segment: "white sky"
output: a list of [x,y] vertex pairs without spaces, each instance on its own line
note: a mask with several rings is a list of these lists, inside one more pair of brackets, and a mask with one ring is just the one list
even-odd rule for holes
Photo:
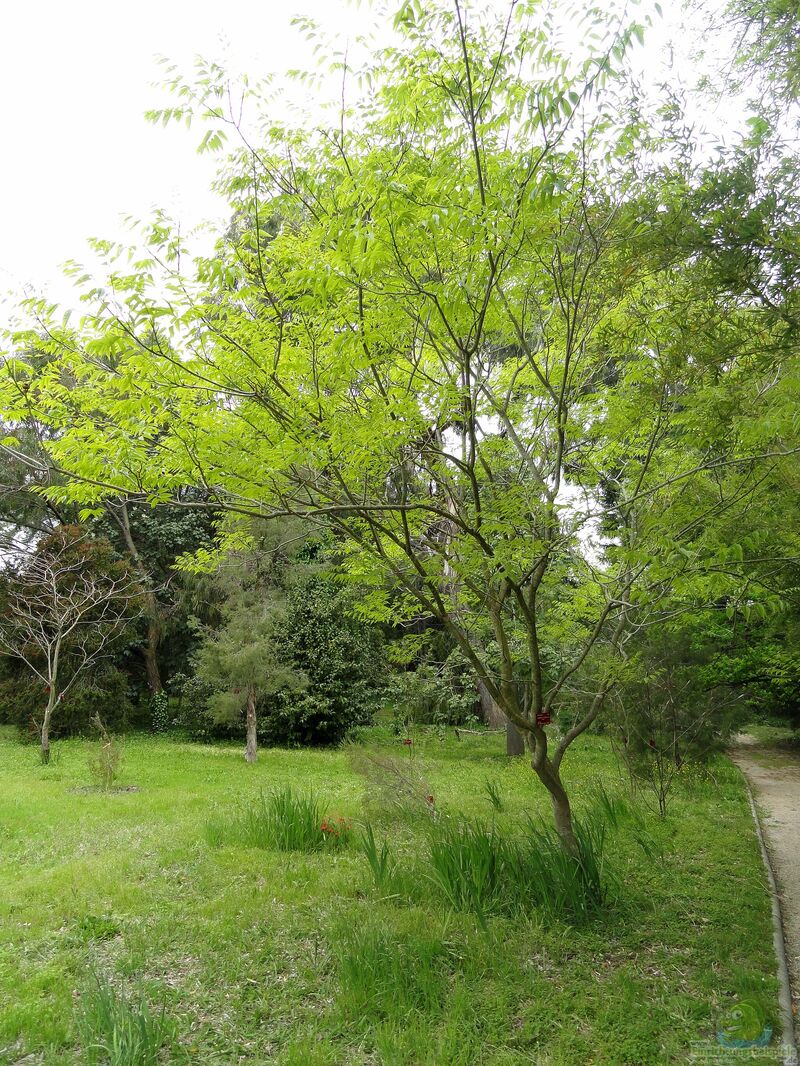
[[290,24],[292,14],[303,14],[357,33],[366,14],[340,0],[145,0],[125,4],[102,0],[34,0],[13,4],[6,0],[0,14],[0,132],[3,141],[0,171],[0,295],[32,283],[68,300],[71,289],[61,276],[61,263],[86,256],[86,239],[93,236],[115,239],[123,236],[122,216],[146,217],[155,204],[180,217],[185,229],[225,212],[209,190],[217,159],[195,154],[198,132],[152,126],[143,119],[144,110],[164,104],[166,97],[154,84],[163,74],[153,57],[164,54],[187,70],[196,54],[260,74],[304,65],[304,41]]
[[[30,0],[24,3],[4,2],[0,16],[0,134],[3,143],[0,173],[0,300],[10,290],[14,303],[28,284],[62,302],[73,303],[70,285],[61,275],[61,263],[85,257],[87,237],[123,238],[122,216],[147,217],[155,204],[181,219],[184,232],[206,218],[225,217],[224,208],[208,190],[217,162],[214,155],[196,155],[197,134],[172,126],[165,129],[144,122],[144,110],[164,103],[165,97],[153,84],[162,74],[153,57],[164,54],[186,70],[197,53],[257,75],[311,65],[306,43],[289,22],[293,14],[309,15],[344,35],[357,35],[372,19],[366,3],[358,7],[344,0],[145,0],[124,4],[101,0]],[[666,24],[655,31],[647,50],[663,62],[670,60],[666,39],[678,22],[678,4],[664,0]],[[9,303],[0,308],[0,323],[7,316]]]

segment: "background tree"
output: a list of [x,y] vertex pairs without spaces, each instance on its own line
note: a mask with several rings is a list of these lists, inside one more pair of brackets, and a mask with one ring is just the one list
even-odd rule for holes
[[656,633],[648,632],[629,644],[626,668],[616,689],[612,710],[613,734],[619,752],[634,782],[652,791],[662,818],[666,815],[669,795],[676,778],[685,770],[704,766],[742,724],[747,713],[742,691],[735,692],[721,682],[711,664],[717,650],[710,627],[683,618],[671,626],[662,626]]
[[46,698],[38,728],[43,762],[49,762],[51,719],[58,706],[65,698],[81,673],[109,654],[138,611],[141,589],[135,575],[116,560],[105,545],[87,540],[75,527],[63,527],[40,543],[32,555],[8,575],[4,584],[2,610],[0,614],[0,652],[22,661],[44,685]]
[[142,584],[144,633],[139,646],[144,667],[146,687],[150,696],[164,689],[162,674],[184,669],[191,641],[187,626],[188,616],[181,609],[181,598],[176,588],[177,580],[174,564],[179,556],[211,545],[213,538],[213,515],[201,507],[191,508],[191,502],[203,503],[198,494],[186,491],[179,494],[175,506],[154,508],[123,499],[108,502],[103,515],[92,521],[93,534],[107,537],[120,553],[128,557]]
[[258,736],[271,743],[299,745],[336,743],[352,728],[369,722],[383,678],[381,638],[375,627],[354,618],[351,594],[336,581],[328,554],[336,546],[321,540],[306,524],[284,519],[273,523],[251,523],[249,543],[228,555],[211,574],[195,579],[191,599],[203,621],[194,655],[195,677],[183,683],[181,724],[191,729],[203,728],[207,713],[217,727],[235,729],[246,711],[248,750],[254,756]]
[[235,723],[245,714],[246,732],[245,760],[250,763],[255,762],[257,755],[257,703],[282,693],[300,694],[309,682],[303,673],[293,668],[283,655],[287,617],[285,602],[273,592],[272,598],[266,598],[262,590],[246,590],[228,599],[223,610],[224,621],[216,630],[208,634],[196,657],[197,676],[210,687],[209,709],[216,720]]

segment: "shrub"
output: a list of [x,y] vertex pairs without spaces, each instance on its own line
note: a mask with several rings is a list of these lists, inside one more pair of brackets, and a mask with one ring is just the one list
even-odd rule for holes
[[394,708],[396,732],[409,723],[428,724],[443,729],[448,726],[467,725],[478,721],[476,710],[478,700],[474,671],[460,652],[454,649],[441,663],[429,662],[420,663],[414,669],[394,674],[387,685],[385,700]]
[[[257,732],[260,742],[273,745],[306,746],[336,744],[350,731],[370,723],[383,679],[383,656],[379,630],[350,616],[348,595],[332,578],[316,573],[296,583],[281,604],[280,637],[253,634],[250,650],[259,663],[268,662],[271,684],[256,685]],[[220,631],[211,631],[196,657],[199,672],[207,677],[178,678],[174,690],[178,700],[177,724],[195,738],[241,735],[243,700],[232,700],[236,713],[216,713],[221,692],[243,690],[246,680],[230,670],[230,676],[216,680],[203,670],[204,649],[219,639]],[[303,685],[290,681],[292,677],[303,680]]]
[[353,617],[351,594],[330,577],[318,572],[298,583],[288,596],[287,651],[294,666],[309,679],[309,691],[301,697],[291,692],[259,709],[259,717],[266,739],[273,743],[300,745],[334,744],[342,740],[350,730],[370,723],[383,684],[384,660],[380,630]]
[[192,739],[205,740],[215,737],[229,735],[230,729],[216,722],[209,709],[209,702],[213,693],[213,688],[195,675],[188,677],[182,675],[175,688],[178,701],[175,718],[175,725],[188,733]]
[[613,708],[614,734],[620,754],[633,784],[653,793],[661,817],[666,815],[669,796],[676,778],[689,765],[702,766],[721,748],[734,730],[741,725],[746,706],[745,700],[712,680],[707,647],[693,647],[686,636],[660,633],[658,644],[643,644],[630,659],[618,689],[616,704]]
[[173,1026],[167,1021],[163,1008],[158,1014],[153,1012],[142,995],[130,998],[116,991],[100,979],[96,979],[95,983],[81,995],[78,1029],[83,1051],[83,1061],[89,1064],[101,1064],[111,1066],[156,1066],[161,1060],[162,1048],[174,1040]]
[[342,817],[324,816],[321,804],[313,794],[302,795],[288,786],[267,795],[262,794],[242,812],[226,818],[212,818],[206,825],[206,838],[213,847],[228,843],[275,850],[313,852],[324,848],[337,849],[347,846],[352,834],[352,822]]
[[170,710],[170,706],[168,694],[162,690],[151,694],[149,702],[152,727],[153,733],[165,733],[174,725]]
[[356,748],[351,757],[352,768],[363,778],[365,785],[364,806],[375,818],[396,817],[432,817],[436,815],[435,796],[418,759],[405,758],[401,759],[376,751],[366,751]]
[[[108,728],[115,732],[123,732],[139,723],[139,714],[129,698],[128,677],[121,671],[112,668],[99,671],[91,675],[79,678],[59,706],[58,714],[53,717],[50,736],[55,739],[77,735],[88,735],[93,731],[92,721],[98,714],[102,716]],[[12,672],[0,682],[0,722],[17,726],[22,736],[36,739],[34,721],[41,718],[46,698],[42,683]]]
[[89,757],[88,764],[90,774],[97,787],[107,790],[111,787],[118,776],[122,755],[121,751],[116,741],[108,732],[101,718],[98,714],[93,720],[93,724],[99,735],[99,749],[96,755]]

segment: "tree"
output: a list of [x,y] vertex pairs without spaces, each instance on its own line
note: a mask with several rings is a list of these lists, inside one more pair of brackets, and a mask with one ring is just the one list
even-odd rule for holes
[[285,604],[276,595],[266,599],[250,590],[230,599],[224,607],[224,623],[215,631],[208,634],[197,655],[197,673],[213,690],[209,703],[212,714],[219,720],[237,722],[244,710],[246,725],[246,762],[251,763],[257,759],[257,702],[284,692],[301,693],[308,683],[307,678],[282,656],[287,614]]
[[727,23],[735,28],[738,37],[736,65],[748,82],[755,80],[767,83],[767,99],[790,107],[800,96],[800,42],[797,31],[798,14],[796,4],[791,0],[730,0],[725,9]]
[[203,617],[202,640],[194,655],[197,677],[211,692],[207,707],[218,724],[237,726],[245,711],[248,761],[254,760],[258,736],[279,744],[325,744],[338,742],[350,728],[368,721],[383,659],[374,628],[352,617],[349,592],[333,579],[331,561],[325,558],[325,543],[305,524],[284,519],[268,523],[250,523],[248,544],[229,554],[208,577],[195,578],[194,598]]
[[140,645],[147,687],[151,695],[162,691],[162,645],[167,635],[174,650],[178,630],[182,621],[185,629],[186,618],[181,616],[179,598],[173,596],[171,587],[176,576],[173,567],[178,556],[212,544],[212,515],[202,510],[194,510],[179,506],[197,495],[188,491],[179,494],[179,505],[159,508],[146,507],[123,498],[107,503],[104,514],[92,523],[93,533],[105,536],[129,557],[133,568],[139,576],[143,591],[143,618],[146,631]]
[[4,584],[2,611],[0,615],[0,652],[24,662],[45,686],[46,700],[39,728],[42,761],[47,764],[50,754],[50,729],[52,716],[81,673],[108,655],[137,613],[141,590],[136,577],[123,565],[114,560],[107,546],[90,541],[74,527],[63,527],[42,541],[30,557],[8,575]]
[[[187,484],[203,485],[211,506],[239,516],[297,517],[324,525],[342,540],[344,569],[367,591],[360,610],[377,621],[407,624],[420,616],[436,618],[529,747],[533,769],[551,796],[556,827],[567,851],[577,851],[561,760],[602,711],[633,631],[723,592],[742,577],[713,568],[725,546],[713,536],[720,515],[733,522],[765,491],[764,469],[794,454],[797,439],[788,412],[791,388],[763,389],[777,368],[769,355],[754,357],[771,328],[747,296],[711,285],[706,258],[680,245],[687,219],[663,206],[694,186],[686,146],[645,130],[620,72],[627,47],[643,30],[590,12],[584,51],[561,57],[553,15],[535,3],[511,3],[503,19],[453,3],[410,3],[402,4],[394,24],[400,39],[362,72],[369,89],[327,129],[289,128],[264,113],[257,144],[242,129],[222,71],[201,66],[196,83],[172,80],[180,102],[160,117],[207,116],[212,123],[206,147],[227,127],[243,137],[220,179],[239,224],[189,278],[178,238],[160,219],[146,234],[148,253],[128,268],[111,254],[107,285],[94,291],[95,310],[80,329],[50,323],[54,362],[77,382],[66,399],[50,377],[10,359],[6,367],[5,401],[15,411],[23,393],[46,421],[63,427],[49,451],[72,481],[50,495],[86,506],[122,494],[159,503]],[[571,694],[582,676],[594,686],[588,704],[571,704]],[[547,727],[558,713],[565,729],[554,742]]]
[[676,626],[659,628],[658,635],[648,633],[632,647],[613,707],[615,734],[620,752],[633,781],[653,790],[661,817],[666,815],[669,793],[677,776],[687,767],[702,765],[729,740],[733,731],[742,724],[744,707],[741,697],[722,684],[709,667],[717,648],[709,626],[688,624],[681,618]]

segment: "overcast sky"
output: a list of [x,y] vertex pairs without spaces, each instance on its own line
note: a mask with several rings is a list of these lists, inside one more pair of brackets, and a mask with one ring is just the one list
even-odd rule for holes
[[0,82],[2,157],[0,172],[0,291],[21,289],[27,282],[54,290],[61,300],[69,292],[60,276],[60,263],[84,256],[88,236],[117,238],[123,234],[122,215],[144,216],[155,203],[177,215],[187,227],[221,211],[219,203],[208,190],[216,160],[196,155],[197,136],[175,127],[157,128],[144,121],[144,111],[165,101],[153,84],[162,74],[153,57],[164,54],[186,67],[198,53],[256,73],[303,65],[304,43],[289,21],[298,12],[355,32],[365,15],[341,0],[139,0],[127,5],[104,0],[31,0],[27,3],[4,4],[0,20]]
[[[30,0],[26,3],[5,3],[0,18],[0,83],[2,154],[0,173],[0,297],[10,289],[17,300],[26,284],[49,291],[57,300],[71,302],[69,284],[62,279],[60,265],[69,258],[84,259],[88,236],[123,237],[122,216],[146,217],[155,204],[180,218],[184,231],[206,218],[225,216],[221,205],[208,190],[216,164],[214,157],[196,155],[197,136],[173,126],[163,129],[144,122],[144,110],[164,103],[164,96],[153,85],[161,73],[153,57],[164,54],[186,68],[197,53],[258,75],[310,64],[306,43],[289,23],[293,14],[309,15],[344,34],[358,34],[370,17],[366,3],[359,7],[342,0],[141,0],[125,5],[103,0]],[[669,36],[675,32],[678,4],[663,0],[666,24],[653,33],[646,48],[661,65],[670,63]]]

